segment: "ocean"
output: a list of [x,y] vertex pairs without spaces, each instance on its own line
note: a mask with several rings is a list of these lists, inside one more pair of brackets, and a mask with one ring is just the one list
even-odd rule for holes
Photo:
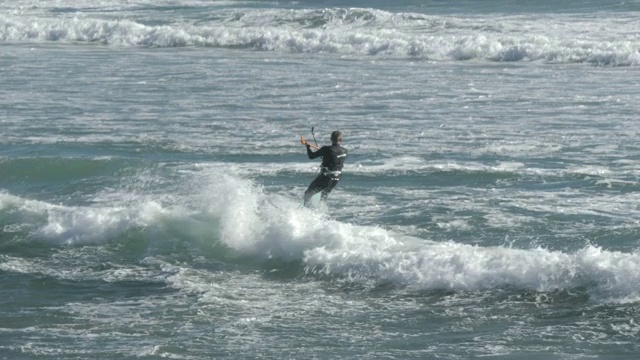
[[[525,1],[331,0],[324,1],[106,0],[0,0],[0,359],[638,359],[640,355],[640,35],[640,1]],[[302,194],[318,173],[319,160],[308,160],[300,135],[327,146],[332,130],[342,130],[348,155],[341,183],[318,209],[302,208]]]

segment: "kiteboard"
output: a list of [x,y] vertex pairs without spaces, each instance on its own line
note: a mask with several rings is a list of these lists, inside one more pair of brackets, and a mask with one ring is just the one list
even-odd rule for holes
[[312,196],[310,200],[311,208],[316,209],[320,206],[321,200],[321,192],[318,192]]

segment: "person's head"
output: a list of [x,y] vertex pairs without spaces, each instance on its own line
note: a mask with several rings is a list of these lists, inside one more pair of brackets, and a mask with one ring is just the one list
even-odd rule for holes
[[343,142],[343,139],[342,132],[338,130],[337,130],[331,133],[331,140],[332,144],[339,144]]

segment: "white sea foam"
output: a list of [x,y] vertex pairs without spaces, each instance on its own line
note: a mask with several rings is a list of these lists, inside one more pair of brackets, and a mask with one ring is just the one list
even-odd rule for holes
[[246,10],[224,11],[200,21],[183,20],[160,25],[151,25],[126,15],[114,20],[107,14],[102,18],[76,11],[69,15],[28,14],[0,16],[0,20],[4,25],[0,30],[0,40],[4,42],[35,42],[94,43],[122,46],[174,47],[191,46],[244,48],[299,53],[334,53],[346,55],[405,57],[438,60],[541,61],[557,63],[588,63],[610,65],[639,65],[638,39],[615,35],[633,31],[635,24],[614,18],[608,20],[615,31],[601,32],[603,18],[595,20],[585,17],[487,17],[456,18],[415,14],[396,14],[374,9],[323,9],[319,10]]
[[576,287],[595,285],[590,291],[595,301],[637,302],[640,298],[638,269],[640,265],[640,254],[606,251],[600,248],[589,246],[575,253],[566,253],[541,249],[514,249],[499,247],[480,247],[451,242],[434,244],[424,243],[413,249],[395,246],[380,246],[375,237],[371,237],[367,240],[374,243],[367,245],[355,240],[343,249],[320,247],[305,252],[305,262],[323,273],[354,278],[365,278],[372,277],[420,289],[435,289],[474,290],[510,286],[539,291],[551,291],[561,289],[572,289]]
[[628,301],[640,298],[640,271],[640,253],[625,253],[605,250],[594,246],[587,246],[581,250],[570,253],[539,248],[523,249],[475,246],[451,242],[437,243],[422,239],[409,238],[378,227],[361,226],[335,221],[299,208],[289,200],[274,198],[275,204],[261,203],[259,199],[270,196],[263,193],[250,182],[228,178],[214,185],[217,195],[205,199],[215,209],[223,209],[220,226],[221,241],[228,247],[245,255],[268,259],[302,260],[312,272],[354,279],[376,279],[414,288],[431,289],[475,290],[511,286],[540,291],[549,291],[587,286],[594,281],[593,296],[597,299],[605,298],[609,301]]
[[[523,249],[467,245],[452,241],[436,242],[407,236],[374,226],[361,226],[330,219],[326,215],[301,208],[298,201],[265,192],[251,181],[227,173],[222,175],[213,169],[205,169],[193,174],[189,189],[200,188],[173,207],[163,207],[153,202],[144,202],[128,207],[68,207],[24,199],[7,194],[0,194],[0,210],[12,209],[46,220],[32,235],[37,238],[65,245],[105,242],[132,227],[152,226],[166,218],[178,218],[191,215],[209,219],[210,230],[219,243],[240,255],[262,260],[277,259],[288,261],[301,261],[311,272],[359,281],[387,281],[400,286],[422,289],[480,290],[501,287],[516,287],[540,291],[549,291],[589,286],[594,299],[625,302],[640,299],[640,254],[611,251],[590,245],[572,253],[537,248]],[[1,269],[8,271],[31,271],[52,272],[44,265],[25,264],[24,260],[4,257]],[[114,269],[99,276],[107,280],[139,276],[136,271]],[[467,226],[449,221],[441,226]],[[63,277],[84,275],[58,273]],[[494,217],[495,221],[504,223],[505,219]]]
[[142,228],[152,223],[166,211],[156,202],[145,202],[128,207],[105,207],[71,206],[56,205],[42,201],[30,200],[7,194],[0,194],[0,210],[9,210],[12,214],[14,223],[6,225],[13,228],[30,229],[32,238],[50,242],[54,244],[67,245],[89,244],[103,243],[121,234],[126,230],[137,227]]

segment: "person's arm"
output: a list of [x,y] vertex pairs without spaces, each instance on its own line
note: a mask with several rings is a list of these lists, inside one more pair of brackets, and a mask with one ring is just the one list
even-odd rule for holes
[[307,141],[306,145],[307,153],[309,159],[314,159],[322,155],[323,151],[322,150],[326,147],[323,147],[317,151],[315,152],[314,153],[311,149],[311,146],[310,146]]

